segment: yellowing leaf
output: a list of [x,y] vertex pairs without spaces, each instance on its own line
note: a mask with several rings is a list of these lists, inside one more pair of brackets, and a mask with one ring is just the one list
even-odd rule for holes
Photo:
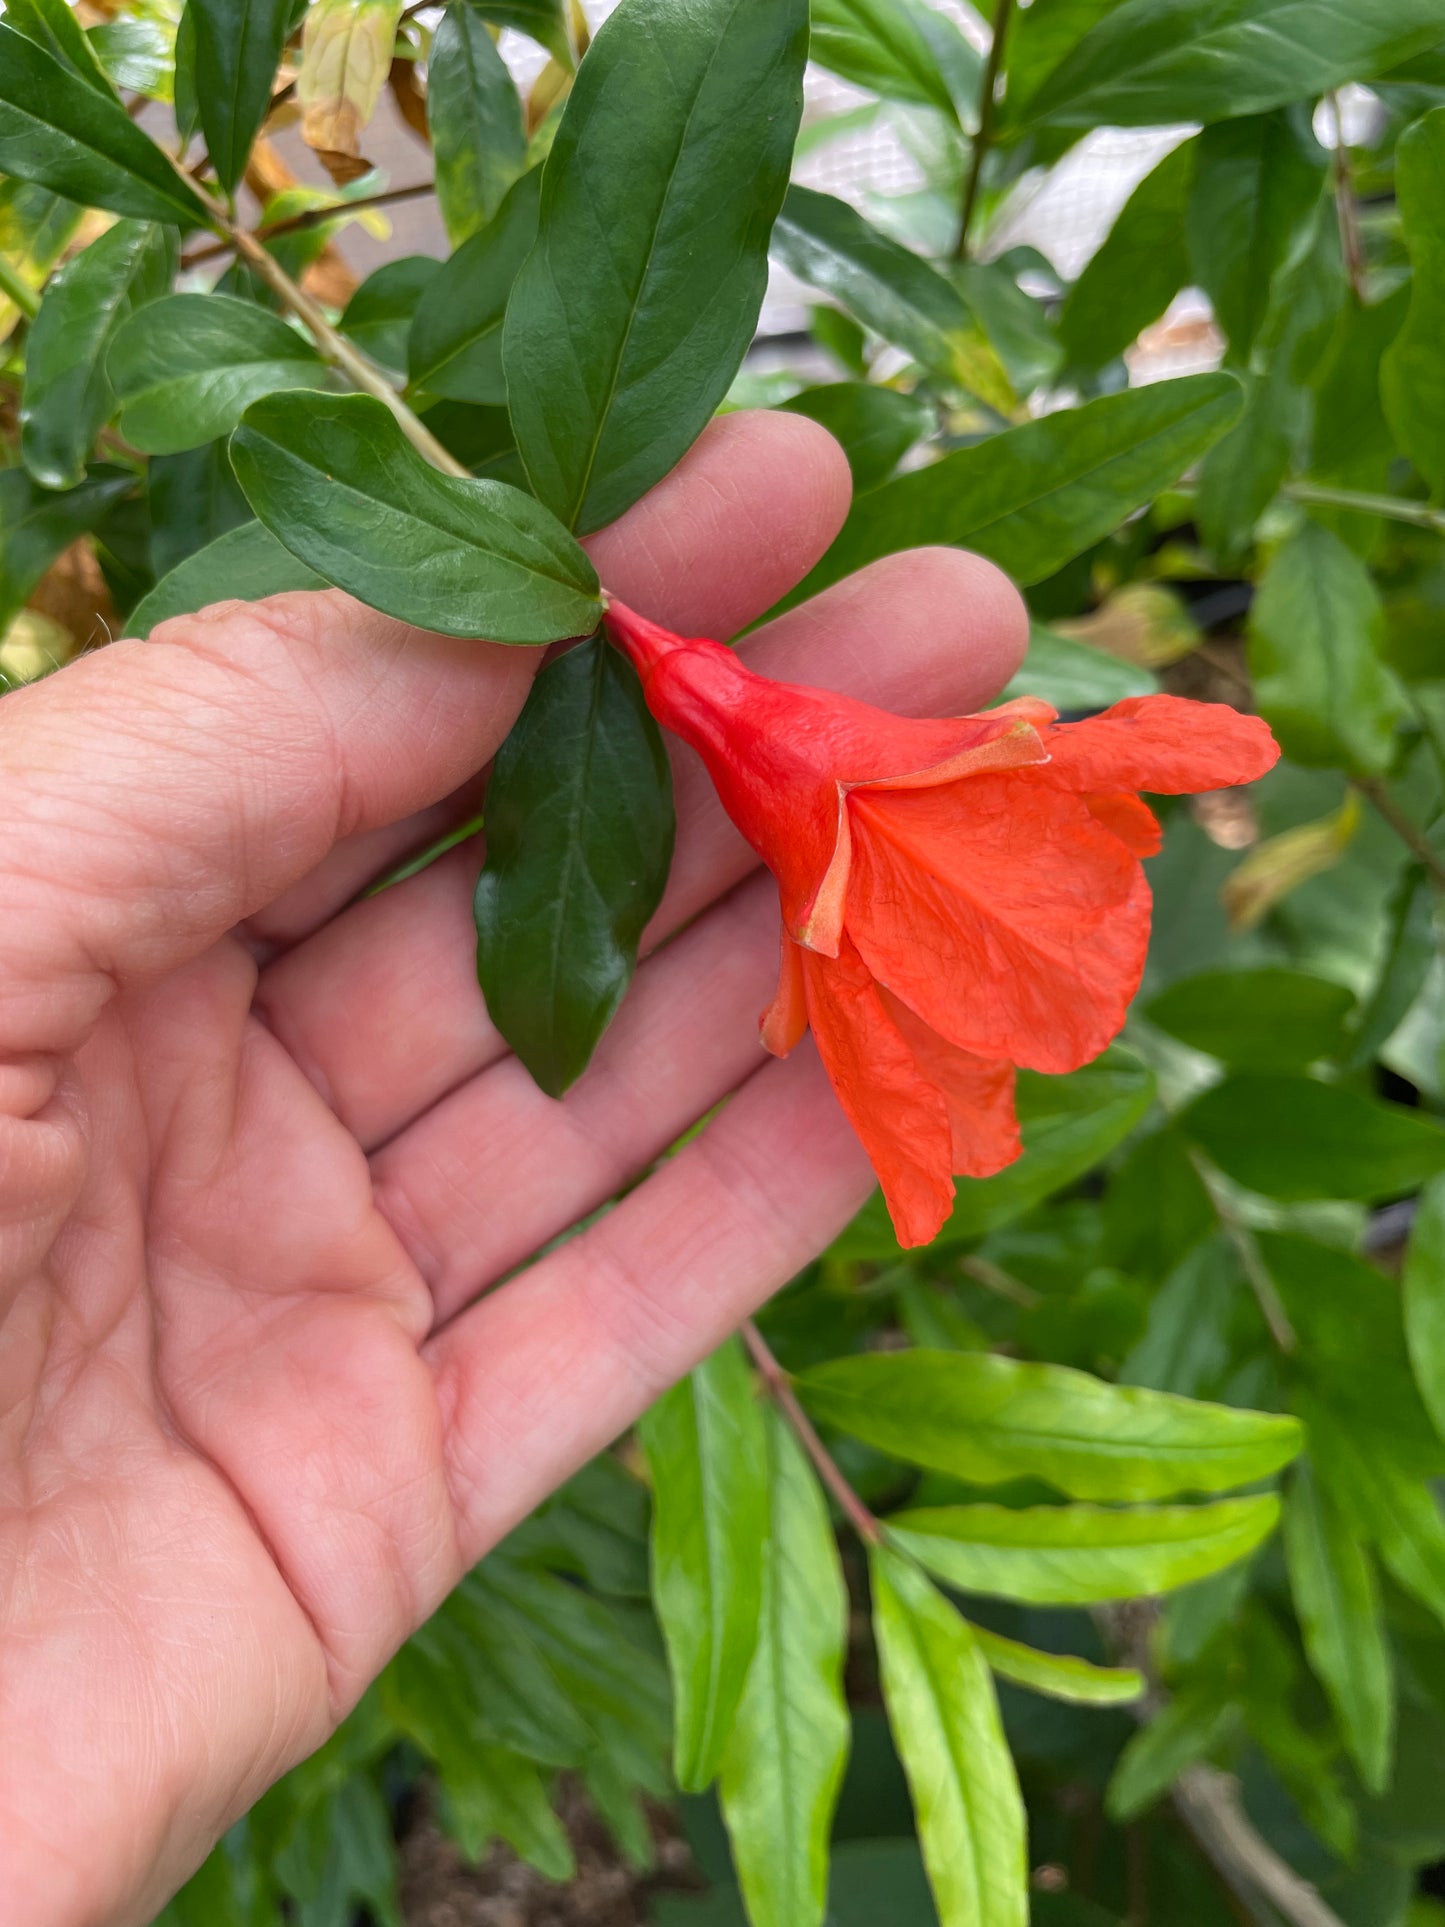
[[1281,833],[1257,845],[1226,879],[1220,894],[1232,927],[1237,931],[1253,929],[1279,903],[1300,885],[1338,863],[1353,837],[1360,816],[1358,800],[1351,794],[1338,812]]
[[305,142],[319,153],[357,161],[360,157],[360,135],[371,119],[389,71],[402,0],[318,0],[307,15],[303,35],[303,56],[296,89],[302,108],[302,131]]
[[1088,616],[1055,622],[1054,628],[1061,634],[1144,668],[1156,668],[1181,659],[1198,645],[1200,635],[1179,595],[1157,583],[1133,582],[1121,588]]

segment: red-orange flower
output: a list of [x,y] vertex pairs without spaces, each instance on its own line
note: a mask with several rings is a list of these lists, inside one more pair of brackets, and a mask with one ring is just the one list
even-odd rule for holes
[[783,918],[781,983],[761,1027],[767,1049],[785,1055],[810,1027],[837,1095],[877,1171],[901,1243],[927,1243],[950,1212],[954,1175],[988,1176],[1014,1160],[1020,1147],[1012,1096],[1015,1066],[1064,1073],[1092,1060],[1119,1031],[1143,970],[1151,898],[1140,860],[1160,848],[1159,824],[1135,792],[1189,793],[1246,782],[1267,771],[1279,754],[1264,722],[1226,707],[1163,696],[1130,699],[1083,723],[1061,725],[1049,704],[1024,698],[980,715],[937,721],[904,720],[849,698],[760,678],[718,642],[677,637],[612,601],[608,628],[638,670],[650,710],[701,754],[730,816],[779,881]]

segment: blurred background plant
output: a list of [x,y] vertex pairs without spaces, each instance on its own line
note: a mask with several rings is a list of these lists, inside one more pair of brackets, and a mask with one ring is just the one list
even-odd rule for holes
[[[982,548],[1026,586],[1034,632],[1018,685],[1077,715],[1158,687],[1262,710],[1287,758],[1252,791],[1167,803],[1149,973],[1121,1045],[1071,1078],[1021,1077],[1026,1155],[997,1179],[969,1183],[932,1248],[901,1253],[877,1200],[763,1315],[490,1556],[392,1665],[330,1744],[266,1796],[162,1917],[166,1927],[655,1922],[655,1927],[1014,1927],[1212,1927],[1238,1921],[1421,1927],[1444,1918],[1445,1614],[1445,1020],[1438,924],[1445,864],[1445,12],[1429,0],[1121,0],[813,0],[808,100],[757,337],[722,406],[783,406],[823,422],[847,450],[858,501],[810,587],[919,540]],[[299,0],[8,1],[0,42],[0,673],[12,685],[209,599],[317,581],[252,516],[225,439],[258,397],[348,383],[388,396],[462,469],[526,486],[499,348],[509,285],[536,232],[536,180],[606,5],[565,0]],[[208,193],[212,220],[178,240],[188,196],[166,152]]]

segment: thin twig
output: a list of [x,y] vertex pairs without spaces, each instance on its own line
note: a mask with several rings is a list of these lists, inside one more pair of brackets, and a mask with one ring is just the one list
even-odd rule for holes
[[1220,1175],[1203,1153],[1191,1146],[1188,1155],[1205,1189],[1225,1237],[1234,1249],[1276,1345],[1287,1356],[1297,1348],[1297,1338],[1275,1284],[1261,1255],[1252,1230],[1235,1208]]
[[1381,779],[1373,777],[1353,777],[1351,781],[1352,787],[1365,798],[1423,866],[1436,890],[1445,893],[1445,860],[1431,843],[1423,831],[1401,807]]
[[1281,491],[1287,498],[1305,505],[1315,505],[1357,512],[1445,533],[1445,511],[1421,502],[1383,495],[1330,487],[1302,481],[1285,484]]
[[819,1475],[858,1534],[869,1544],[881,1544],[882,1527],[854,1490],[822,1442],[795,1395],[788,1376],[751,1319],[742,1325],[742,1336],[769,1393],[798,1438]]
[[[254,230],[257,239],[267,241],[284,234],[308,230],[349,214],[425,196],[433,192],[435,183],[429,180],[380,191],[374,194],[324,207],[316,207],[268,224],[263,224]],[[183,259],[182,268],[190,268],[232,251],[234,244],[230,239],[222,239]]]
[[1197,1764],[1184,1770],[1175,1783],[1172,1796],[1176,1809],[1199,1846],[1237,1896],[1247,1904],[1264,1899],[1293,1927],[1345,1927],[1339,1915],[1323,1900],[1314,1885],[1298,1874],[1254,1828],[1243,1808],[1236,1779],[1218,1769]]
[[978,198],[983,164],[991,144],[996,106],[995,99],[1015,0],[997,0],[994,18],[992,39],[981,83],[977,131],[974,137],[961,212],[958,236],[952,257],[961,263],[966,257],[969,233]]
[[1366,297],[1364,257],[1356,209],[1350,155],[1344,136],[1342,117],[1338,93],[1332,90],[1328,97],[1334,124],[1333,185],[1344,265],[1356,300],[1363,304]]

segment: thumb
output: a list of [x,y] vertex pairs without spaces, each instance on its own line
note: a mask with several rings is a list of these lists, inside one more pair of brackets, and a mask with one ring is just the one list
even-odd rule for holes
[[0,1056],[77,1049],[116,987],[152,979],[201,952],[312,869],[341,837],[399,819],[444,797],[491,756],[514,720],[545,652],[450,639],[409,628],[334,592],[281,595],[259,605],[226,604],[163,624],[148,643],[117,643],[0,702]]

